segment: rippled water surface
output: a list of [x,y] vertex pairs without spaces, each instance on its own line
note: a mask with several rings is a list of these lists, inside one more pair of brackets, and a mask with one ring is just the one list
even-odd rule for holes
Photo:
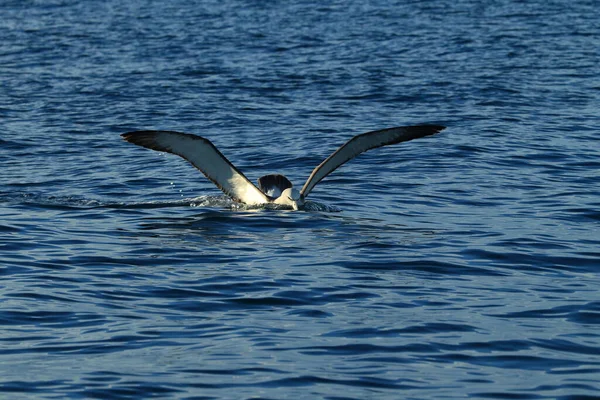
[[[396,399],[403,398],[584,399],[600,397],[600,153],[598,125],[600,118],[600,27],[596,1],[327,2],[183,1],[47,1],[1,1],[0,23],[0,397],[10,399],[55,398],[308,399]],[[119,133],[140,129],[170,129],[199,134],[211,139],[252,181],[267,173],[285,173],[299,188],[315,166],[352,135],[386,127],[422,123],[445,124],[448,128],[437,135],[363,154],[322,181],[309,196],[314,207],[302,212],[238,207],[181,158],[136,147],[121,140]]]

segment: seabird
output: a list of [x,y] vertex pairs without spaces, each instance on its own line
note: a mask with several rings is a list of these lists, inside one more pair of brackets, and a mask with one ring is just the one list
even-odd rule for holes
[[375,148],[404,142],[438,133],[446,127],[439,125],[416,125],[390,128],[369,132],[355,136],[344,144],[314,169],[300,191],[294,188],[292,183],[284,175],[272,174],[258,178],[258,188],[241,172],[207,139],[196,135],[172,131],[151,130],[130,132],[122,134],[123,139],[131,143],[154,150],[175,154],[187,160],[234,201],[250,205],[257,205],[269,203],[288,206],[296,210],[303,208],[305,199],[317,183],[345,163],[362,153]]

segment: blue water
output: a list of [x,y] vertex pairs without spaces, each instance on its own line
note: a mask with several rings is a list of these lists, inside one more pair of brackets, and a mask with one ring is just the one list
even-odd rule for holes
[[[191,399],[398,399],[403,398],[584,399],[600,397],[600,30],[597,1],[365,1],[327,2],[47,0],[41,1],[0,1],[0,399],[168,398]],[[209,137],[252,181],[267,173],[283,173],[300,187],[313,168],[352,135],[380,128],[419,123],[443,124],[449,128],[437,135],[363,154],[321,182],[309,196],[320,207],[309,211],[246,210],[236,207],[210,182],[179,157],[146,150],[120,140],[120,133],[141,129],[179,130]]]

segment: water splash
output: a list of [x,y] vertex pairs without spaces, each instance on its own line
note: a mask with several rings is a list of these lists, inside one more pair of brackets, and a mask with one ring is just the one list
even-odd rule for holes
[[[78,196],[57,196],[26,192],[5,192],[0,194],[0,203],[30,205],[45,208],[61,208],[65,209],[80,208],[106,208],[129,209],[146,209],[176,207],[211,208],[227,209],[232,211],[291,210],[289,206],[273,204],[249,205],[235,202],[225,195],[210,195],[166,201],[161,200],[136,202],[119,202],[85,198]],[[306,201],[303,211],[314,212],[342,212],[340,208],[335,207],[316,202]]]

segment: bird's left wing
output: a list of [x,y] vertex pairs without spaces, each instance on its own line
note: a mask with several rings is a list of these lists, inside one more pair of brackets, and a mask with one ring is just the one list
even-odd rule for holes
[[444,129],[444,126],[436,125],[419,125],[417,126],[408,126],[391,128],[375,131],[365,133],[354,137],[344,144],[324,161],[314,169],[301,190],[301,194],[306,197],[316,184],[343,164],[360,154],[371,149],[403,142],[437,133]]
[[268,203],[269,199],[228,160],[208,139],[195,135],[170,131],[135,131],[120,135],[128,142],[151,149],[175,154],[187,160],[193,165],[226,194],[236,201],[248,204],[259,204]]

